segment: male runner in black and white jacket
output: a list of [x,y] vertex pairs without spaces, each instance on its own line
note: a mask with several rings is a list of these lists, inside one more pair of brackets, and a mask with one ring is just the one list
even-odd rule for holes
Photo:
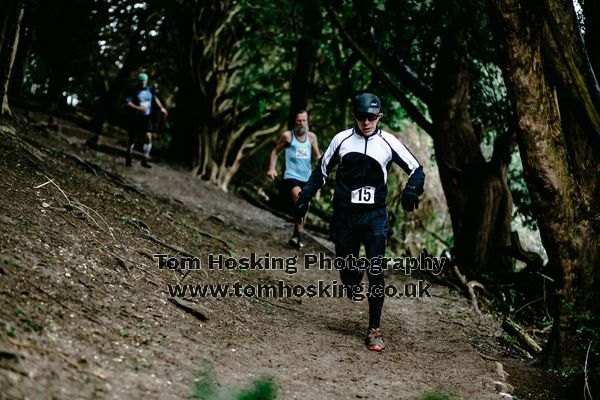
[[[351,255],[357,260],[361,242],[365,247],[366,255],[370,262],[367,272],[369,283],[368,301],[369,305],[369,327],[367,337],[367,344],[370,350],[381,351],[384,347],[380,326],[381,312],[384,300],[384,281],[381,263],[385,252],[388,224],[388,218],[386,208],[387,178],[392,162],[398,164],[409,176],[407,184],[402,194],[402,206],[405,211],[414,211],[418,206],[418,196],[422,194],[425,177],[422,167],[414,156],[395,136],[378,128],[377,123],[382,118],[380,98],[372,94],[364,93],[356,96],[353,100],[354,127],[339,133],[335,136],[301,192],[296,207],[296,218],[301,219],[306,213],[310,200],[325,183],[330,172],[335,165],[339,165],[336,176],[333,204],[334,212],[331,224],[336,250],[336,257],[347,257]],[[347,286],[350,298],[360,291],[364,270],[351,265],[348,261],[345,268],[340,271],[341,281]]]

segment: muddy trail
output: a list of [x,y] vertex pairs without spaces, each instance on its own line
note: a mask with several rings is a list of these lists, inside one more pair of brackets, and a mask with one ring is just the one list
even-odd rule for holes
[[[519,398],[554,399],[541,370],[525,367],[524,360],[503,345],[500,323],[492,315],[476,316],[468,301],[440,285],[432,285],[432,298],[387,298],[381,320],[387,348],[381,353],[368,351],[364,345],[368,316],[367,301],[355,302],[342,298],[309,298],[205,297],[174,301],[169,297],[169,284],[268,284],[308,285],[338,280],[337,272],[303,268],[303,254],[322,252],[332,257],[330,243],[309,238],[302,252],[287,246],[290,223],[191,176],[189,171],[157,162],[151,170],[143,169],[138,162],[126,170],[122,159],[85,147],[82,139],[66,136],[36,122],[3,122],[0,137],[0,324],[0,399],[41,398],[123,398],[138,399],[233,398],[259,382],[272,382],[280,399],[328,398],[403,399],[439,398],[478,399]],[[159,269],[154,254],[197,256],[205,264],[209,254],[238,258],[254,254],[298,258],[298,271],[209,270],[206,266],[185,274],[177,270]],[[400,287],[412,281],[388,271],[386,281]]]

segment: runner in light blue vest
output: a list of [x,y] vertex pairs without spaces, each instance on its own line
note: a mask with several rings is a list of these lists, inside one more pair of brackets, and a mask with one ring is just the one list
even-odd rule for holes
[[[289,192],[294,204],[298,199],[298,195],[302,188],[306,183],[311,173],[311,160],[318,160],[320,157],[316,135],[308,129],[308,115],[305,110],[301,110],[296,113],[295,125],[294,129],[286,131],[282,134],[271,154],[269,169],[267,174],[270,179],[275,179],[278,175],[276,169],[276,160],[281,150],[285,147],[285,170],[282,183],[284,191]],[[303,247],[301,236],[306,218],[304,218],[301,223],[295,224],[293,235],[289,242],[293,246],[299,248]]]
[[293,179],[303,182],[307,182],[310,176],[311,170],[311,155],[312,145],[305,135],[304,141],[299,140],[294,130],[292,130],[291,135],[292,139],[290,144],[285,150],[285,165],[284,180]]

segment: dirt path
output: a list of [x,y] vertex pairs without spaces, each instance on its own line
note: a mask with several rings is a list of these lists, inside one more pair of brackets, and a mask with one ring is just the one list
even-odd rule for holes
[[[267,306],[266,315],[264,308],[246,313],[242,330],[220,331],[214,342],[227,344],[212,355],[217,364],[216,371],[226,385],[233,385],[243,377],[271,376],[279,383],[284,398],[416,398],[428,390],[448,393],[469,399],[499,398],[492,381],[500,379],[495,373],[496,363],[484,361],[469,343],[460,325],[452,324],[453,320],[460,321],[471,313],[466,303],[455,299],[447,300],[448,289],[434,288],[435,297],[420,299],[387,299],[382,318],[388,347],[383,355],[368,351],[363,344],[368,318],[367,302],[354,303],[345,299],[307,298],[300,304],[287,305],[291,310]],[[138,167],[124,173],[161,196],[171,196],[191,207],[202,207],[203,211],[227,216],[229,221],[242,225],[252,236],[254,244],[245,243],[252,251],[287,257],[297,253],[282,245],[289,237],[291,225],[268,213],[204,184],[200,184],[186,173],[175,174],[171,168],[156,165],[151,172]],[[306,270],[302,268],[291,277],[281,273],[276,279],[284,279],[291,284],[316,284],[319,279],[331,282],[339,279],[336,271],[321,271],[317,268]],[[312,242],[301,255],[327,250]],[[402,285],[397,276],[388,279]],[[270,271],[264,275],[277,276],[277,272]]]
[[[205,259],[208,254],[227,254],[237,257],[268,253],[273,256],[290,257],[297,253],[286,246],[291,224],[190,176],[189,172],[158,164],[149,172],[136,163],[132,169],[121,168],[121,160],[57,139],[56,135],[21,126],[16,133],[36,146],[27,144],[6,133],[0,134],[0,220],[0,319],[3,329],[0,339],[0,398],[192,398],[195,379],[210,371],[219,387],[220,398],[231,398],[231,390],[247,387],[259,378],[269,378],[276,385],[279,399],[329,398],[333,399],[366,398],[420,399],[427,392],[444,393],[460,399],[501,399],[497,362],[486,358],[506,359],[498,342],[501,333],[497,323],[489,315],[478,321],[466,300],[450,295],[446,288],[433,285],[434,297],[419,299],[387,299],[382,318],[387,348],[382,354],[367,351],[363,343],[368,317],[366,301],[357,304],[344,299],[320,298],[287,299],[215,298],[193,299],[204,308],[209,320],[203,322],[169,302],[166,290],[168,283],[265,283],[283,280],[289,284],[316,284],[318,280],[336,281],[336,272],[300,268],[294,275],[278,271],[194,271],[183,280],[178,272],[157,269],[154,253],[176,253],[142,235],[149,235]],[[141,195],[96,176],[65,154],[74,154],[141,184],[146,194]],[[328,251],[322,245],[310,240],[304,252]],[[387,280],[399,286],[407,282],[388,274]]]

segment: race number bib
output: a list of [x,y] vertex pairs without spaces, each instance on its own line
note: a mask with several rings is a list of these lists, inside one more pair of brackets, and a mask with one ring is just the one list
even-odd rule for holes
[[299,159],[305,159],[309,158],[308,148],[297,148],[296,151],[296,158]]
[[367,186],[351,191],[351,202],[355,204],[374,204],[375,188],[370,186]]

